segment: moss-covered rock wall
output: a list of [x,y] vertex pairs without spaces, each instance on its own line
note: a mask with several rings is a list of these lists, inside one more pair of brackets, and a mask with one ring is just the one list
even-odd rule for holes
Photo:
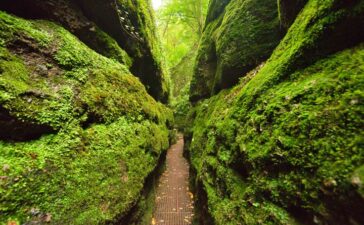
[[277,1],[273,0],[255,1],[257,0],[233,0],[229,1],[214,1],[210,2],[209,10],[203,35],[200,44],[198,52],[195,71],[195,75],[191,83],[190,96],[191,100],[194,101],[208,97],[222,89],[229,88],[236,84],[243,75],[258,65],[269,56],[278,43],[281,37],[281,32],[278,14]]
[[[144,85],[130,72],[126,61],[108,58],[97,53],[60,25],[46,20],[25,20],[0,11],[0,224],[104,224],[122,220],[139,201],[145,180],[157,165],[160,157],[169,145],[169,130],[173,120],[171,111],[148,94]],[[127,57],[116,43],[109,47]],[[112,40],[104,31],[103,37]]]
[[103,55],[107,57],[112,58],[128,66],[133,74],[138,77],[146,87],[149,94],[159,101],[167,104],[169,96],[169,82],[166,76],[161,59],[161,55],[159,43],[156,36],[153,13],[149,1],[111,0],[94,1],[76,0],[5,0],[0,2],[0,9],[7,11],[25,18],[34,19],[44,19],[53,21],[60,24],[71,32],[91,48]]
[[[201,207],[201,224],[338,224],[364,224],[363,210],[364,205],[363,192],[364,139],[363,129],[364,123],[364,62],[363,29],[364,1],[308,0],[268,60],[246,74],[242,69],[243,78],[232,88],[224,90],[208,99],[199,101],[191,112],[189,118],[191,126],[186,129],[187,152],[190,158],[195,177],[193,183],[200,194],[197,200],[207,205]],[[201,74],[195,73],[196,79]],[[202,46],[207,42],[203,39]]]

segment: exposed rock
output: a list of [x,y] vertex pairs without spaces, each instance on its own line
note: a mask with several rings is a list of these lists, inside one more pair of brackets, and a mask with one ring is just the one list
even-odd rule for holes
[[307,2],[307,0],[278,0],[278,6],[280,22],[284,29],[288,29],[291,26],[295,19],[298,14],[302,9]]
[[227,5],[232,1],[230,0],[211,0],[209,3],[209,11],[206,20],[206,24],[208,24],[215,20],[224,12],[226,5]]
[[55,130],[51,126],[44,124],[45,125],[39,124],[35,121],[28,121],[22,120],[10,115],[8,111],[4,108],[0,106],[0,140],[24,141],[30,141],[28,140],[38,139],[42,135],[46,134],[55,133]]

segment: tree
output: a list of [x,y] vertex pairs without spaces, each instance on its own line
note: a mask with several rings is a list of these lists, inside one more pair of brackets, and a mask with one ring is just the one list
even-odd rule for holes
[[166,58],[167,66],[171,68],[177,65],[191,50],[191,48],[196,47],[203,30],[203,28],[207,11],[208,0],[167,0],[162,8],[158,9],[157,16],[159,32],[163,45]]
[[172,101],[171,103],[175,113],[175,121],[178,128],[183,128],[184,126],[186,114],[189,110],[190,105],[188,96],[190,83],[192,77],[197,47],[202,34],[207,12],[208,0],[166,0],[164,6],[157,11],[157,18],[159,34],[161,38],[165,60],[171,76],[172,86]]

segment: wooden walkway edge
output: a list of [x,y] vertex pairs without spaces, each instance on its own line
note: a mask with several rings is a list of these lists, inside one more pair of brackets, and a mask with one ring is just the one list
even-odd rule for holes
[[182,136],[180,136],[176,144],[174,145],[168,150],[166,158],[166,170],[161,176],[156,188],[155,210],[153,214],[152,225],[188,225],[192,224],[193,212],[193,196],[189,189],[189,165],[187,161],[183,156],[183,148],[184,144]]

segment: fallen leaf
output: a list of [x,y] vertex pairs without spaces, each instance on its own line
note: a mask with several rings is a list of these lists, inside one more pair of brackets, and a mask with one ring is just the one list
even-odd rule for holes
[[359,176],[354,176],[353,178],[352,176],[351,183],[355,186],[361,186],[362,182],[363,181],[361,181]]
[[34,160],[38,158],[38,154],[34,153],[29,153],[30,157]]
[[50,213],[47,213],[44,218],[44,221],[47,222],[51,222],[52,216]]
[[189,195],[192,200],[194,196],[193,195],[191,192],[188,192]]
[[7,225],[17,225],[19,224],[15,221],[8,221]]
[[3,167],[3,171],[6,172],[10,170],[10,165],[6,164],[4,164]]

